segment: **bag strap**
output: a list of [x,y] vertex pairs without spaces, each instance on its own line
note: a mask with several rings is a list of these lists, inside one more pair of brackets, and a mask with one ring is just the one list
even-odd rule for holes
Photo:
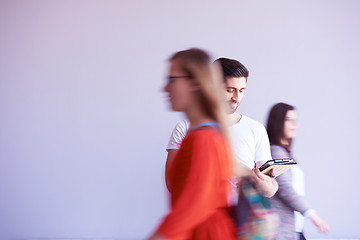
[[200,124],[193,129],[196,130],[205,128],[210,127],[215,128],[219,128],[219,124],[217,122],[211,121],[212,122],[207,122]]

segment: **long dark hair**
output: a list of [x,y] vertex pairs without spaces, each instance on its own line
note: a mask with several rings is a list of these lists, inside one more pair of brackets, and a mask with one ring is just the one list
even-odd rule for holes
[[286,114],[289,110],[294,110],[295,108],[294,106],[284,103],[276,103],[271,109],[268,117],[267,124],[267,131],[271,145],[278,145],[284,147],[290,154],[292,139],[288,139],[288,145],[285,145],[281,142],[281,138],[285,137],[284,136],[284,125]]

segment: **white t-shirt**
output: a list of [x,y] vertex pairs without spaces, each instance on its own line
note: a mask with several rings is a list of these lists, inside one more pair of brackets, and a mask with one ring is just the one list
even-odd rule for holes
[[[237,123],[229,128],[229,132],[231,144],[235,159],[239,162],[244,164],[250,169],[254,168],[256,162],[262,161],[266,161],[272,159],[271,156],[270,146],[268,136],[265,127],[260,123],[246,116],[242,115],[242,119]],[[179,149],[182,141],[185,137],[190,125],[189,120],[181,120],[175,127],[170,137],[169,144],[168,142],[167,150],[172,149]]]

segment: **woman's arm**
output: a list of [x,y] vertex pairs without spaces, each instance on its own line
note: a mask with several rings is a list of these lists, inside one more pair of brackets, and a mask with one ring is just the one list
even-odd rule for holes
[[165,170],[165,178],[166,186],[169,192],[171,192],[170,185],[171,187],[169,176],[169,170],[172,163],[175,157],[179,150],[177,149],[169,149],[166,161]]
[[[293,210],[304,214],[306,210],[311,209],[303,197],[296,193],[292,185],[292,174],[290,170],[283,173],[276,178],[279,188],[275,196],[277,198],[282,201],[282,202]],[[271,146],[271,154],[274,159],[279,158],[287,158],[291,157],[287,151],[283,147],[279,146]]]

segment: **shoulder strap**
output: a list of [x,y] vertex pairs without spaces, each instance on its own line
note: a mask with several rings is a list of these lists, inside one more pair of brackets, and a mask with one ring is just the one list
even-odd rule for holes
[[209,127],[216,128],[218,129],[219,128],[219,124],[216,122],[207,122],[200,124],[196,127],[193,129],[196,130],[201,129]]

